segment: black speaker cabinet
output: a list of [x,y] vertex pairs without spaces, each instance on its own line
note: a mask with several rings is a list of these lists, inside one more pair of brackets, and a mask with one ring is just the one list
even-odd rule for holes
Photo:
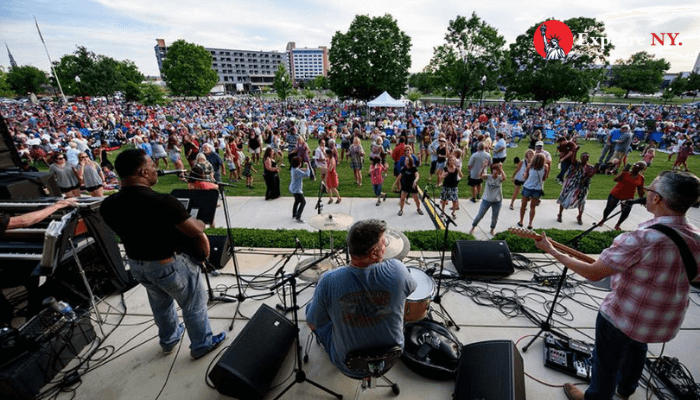
[[51,174],[40,172],[6,172],[0,174],[0,199],[12,200],[19,199],[33,199],[50,196],[57,197],[61,196],[61,192],[55,179]]
[[210,253],[209,260],[211,265],[216,269],[223,269],[231,258],[230,243],[228,235],[209,235],[210,249]]
[[512,274],[514,270],[510,252],[506,242],[502,240],[494,241],[475,241],[464,240],[460,241],[456,241],[451,254],[451,258],[454,265],[458,272],[463,276],[496,277],[502,277]]
[[219,393],[244,400],[250,399],[259,400],[263,398],[269,388],[294,341],[296,326],[269,306],[263,304],[249,321],[226,352],[220,359],[208,375]]
[[458,400],[492,399],[497,400],[526,400],[523,364],[522,357],[512,341],[508,340],[494,340],[469,344],[463,347],[457,374],[456,385],[453,399]]

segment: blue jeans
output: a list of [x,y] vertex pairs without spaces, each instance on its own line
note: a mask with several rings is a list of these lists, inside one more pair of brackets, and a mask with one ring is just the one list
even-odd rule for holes
[[495,229],[500,211],[502,203],[501,201],[495,202],[490,202],[486,200],[482,200],[479,211],[474,220],[472,224],[473,227],[476,227],[485,214],[489,208],[492,208],[491,225],[490,224],[491,229]]
[[628,396],[634,392],[642,375],[647,351],[647,344],[635,341],[631,339],[612,324],[599,312],[597,317],[595,347],[592,360],[593,361],[591,377],[591,384],[585,394],[585,400],[611,400],[616,388],[619,395]]
[[379,197],[381,195],[382,191],[382,184],[374,184],[372,185],[375,196]]
[[175,302],[180,306],[190,342],[190,350],[193,357],[205,353],[212,346],[212,333],[207,312],[207,297],[202,282],[200,267],[186,256],[177,255],[174,262],[162,265],[157,261],[147,261],[129,260],[130,269],[135,279],[145,287],[156,324],[159,330],[160,346],[165,347],[176,344],[180,337],[179,324]]

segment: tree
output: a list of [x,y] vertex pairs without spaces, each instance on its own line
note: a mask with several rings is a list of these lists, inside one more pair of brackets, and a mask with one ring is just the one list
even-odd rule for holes
[[279,63],[274,79],[272,87],[276,90],[278,96],[281,100],[285,100],[290,94],[293,88],[292,81],[284,65]]
[[165,92],[163,88],[155,84],[149,83],[140,84],[141,102],[145,105],[162,105],[166,103]]
[[528,29],[526,33],[517,37],[515,43],[511,44],[502,66],[502,82],[506,88],[505,100],[509,101],[513,99],[541,101],[543,107],[550,103],[566,97],[572,100],[585,102],[590,100],[590,92],[604,76],[604,68],[596,68],[596,64],[607,64],[606,60],[614,46],[607,40],[604,23],[591,18],[578,17],[563,21],[572,31],[574,42],[571,51],[565,60],[547,60],[536,52],[533,42],[535,31],[541,23],[535,25]]
[[415,102],[420,99],[422,95],[420,91],[414,90],[410,90],[406,96],[410,101]]
[[[58,62],[54,62],[54,69],[66,94],[75,95],[108,96],[113,96],[116,91],[126,92],[130,84],[137,85],[143,81],[144,77],[133,62],[128,60],[118,61],[110,57],[96,54],[79,45],[73,54],[64,55]],[[75,77],[79,77],[79,81]]]
[[650,94],[655,93],[660,90],[664,72],[670,68],[670,64],[664,59],[655,60],[654,55],[643,51],[634,54],[627,60],[617,60],[612,68],[613,77],[612,81],[614,85],[626,90],[625,98],[628,98],[629,92],[633,91]]
[[322,75],[318,75],[311,81],[316,89],[317,90],[325,90],[329,89],[329,82],[327,77]]
[[[449,22],[444,44],[435,48],[429,67],[441,85],[460,97],[460,108],[464,108],[465,96],[477,96],[484,90],[497,89],[497,72],[503,56],[504,37],[499,35],[497,30],[483,21],[473,12],[470,19],[458,15],[456,19]],[[485,75],[486,80],[482,80]]]
[[673,92],[674,96],[682,96],[686,91],[688,87],[688,78],[677,77],[677,78],[673,80],[669,86],[671,91]]
[[202,46],[187,42],[183,40],[178,40],[168,47],[166,56],[163,62],[162,73],[165,81],[172,94],[178,96],[195,96],[197,97],[207,95],[212,88],[218,83],[218,75],[212,68],[212,55]]
[[4,68],[0,67],[0,97],[11,97],[15,94],[7,81],[7,74],[4,70]]
[[430,68],[426,67],[423,71],[416,73],[410,75],[408,81],[409,86],[414,88],[425,94],[431,93],[437,89],[437,84],[435,76],[430,72]]
[[10,87],[15,93],[23,95],[30,93],[39,93],[41,90],[41,86],[49,83],[47,73],[33,66],[22,66],[18,67],[11,67],[6,77],[6,80]]
[[688,80],[686,90],[691,93],[693,97],[693,103],[695,100],[696,95],[697,97],[697,92],[700,91],[700,74],[696,73],[697,72],[692,72],[687,78]]
[[332,39],[329,54],[330,67],[329,78],[331,90],[342,99],[351,98],[370,100],[385,91],[397,99],[405,93],[409,67],[411,63],[409,52],[411,45],[411,38],[401,31],[391,15],[387,14],[380,17],[371,18],[365,15],[357,15],[346,33],[336,32]]

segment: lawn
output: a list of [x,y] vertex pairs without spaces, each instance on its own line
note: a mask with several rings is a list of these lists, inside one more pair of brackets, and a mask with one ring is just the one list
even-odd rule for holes
[[[371,182],[367,176],[369,164],[365,162],[365,172],[363,176],[363,186],[358,188],[355,184],[350,164],[346,161],[340,163],[338,167],[339,181],[339,192],[342,197],[373,197]],[[265,185],[262,175],[262,165],[256,165],[258,172],[254,174],[254,188],[250,189],[245,187],[245,182],[232,183],[236,187],[226,187],[226,196],[265,196]],[[504,169],[509,181],[503,184],[503,198],[511,198],[513,191],[512,178],[515,168],[514,157],[522,158],[527,148],[527,140],[523,140],[517,147],[508,148],[508,154]],[[597,175],[592,179],[588,199],[607,199],[608,194],[614,186],[613,176]],[[559,195],[561,188],[553,178],[558,174],[556,146],[552,144],[544,146],[553,156],[552,170],[549,179],[544,183],[545,199],[556,199]],[[657,151],[657,155],[652,164],[644,173],[646,178],[644,183],[649,184],[660,171],[672,169],[673,161],[667,162],[668,154]],[[170,175],[159,178],[159,182],[154,189],[160,192],[169,192],[175,189],[186,188],[186,184],[178,180],[176,176]],[[603,146],[596,141],[579,141],[581,148],[578,153],[588,152],[591,156],[592,164],[596,162],[600,155]],[[288,190],[291,175],[286,167],[280,172],[281,190],[282,196],[291,196]],[[464,159],[465,178],[459,183],[460,197],[464,199],[469,197],[470,189],[467,185],[466,179],[468,158]],[[304,189],[307,197],[317,196],[318,191],[318,181],[304,180]],[[429,171],[429,163],[419,168],[420,177],[419,186],[425,188]],[[700,167],[700,161],[697,156],[690,156],[688,164],[691,171],[698,171]],[[392,168],[392,162],[389,158],[390,176],[386,179],[384,187],[385,191],[389,189],[393,181]],[[627,162],[632,163],[641,159],[639,152],[631,152]],[[363,141],[365,153],[369,155],[369,141]],[[317,145],[316,141],[310,140],[310,147],[314,150]],[[116,156],[116,152],[109,156],[112,161]],[[390,193],[390,197],[398,195]],[[223,181],[229,183],[228,178]]]

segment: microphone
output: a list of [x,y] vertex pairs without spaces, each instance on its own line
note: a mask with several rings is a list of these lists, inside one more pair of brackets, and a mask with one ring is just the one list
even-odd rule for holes
[[298,238],[299,237],[295,237],[295,241],[297,248],[300,248],[302,253],[305,253],[305,250],[303,246]]
[[177,174],[185,173],[188,171],[186,170],[183,169],[179,170],[157,170],[157,176],[161,176]]
[[427,184],[423,192],[422,200],[424,201],[428,196],[428,186]]
[[637,204],[646,205],[646,201],[647,201],[646,197],[642,197],[632,200],[628,200],[624,201],[625,203],[629,205],[633,205]]

